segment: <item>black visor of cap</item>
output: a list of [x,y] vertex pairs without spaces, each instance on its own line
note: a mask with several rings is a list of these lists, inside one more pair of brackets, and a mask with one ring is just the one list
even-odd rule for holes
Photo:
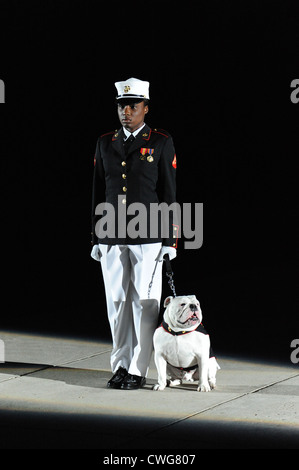
[[126,98],[122,98],[116,99],[116,103],[122,105],[120,106],[131,105],[137,103],[139,103],[145,100],[145,98],[129,97],[124,97]]

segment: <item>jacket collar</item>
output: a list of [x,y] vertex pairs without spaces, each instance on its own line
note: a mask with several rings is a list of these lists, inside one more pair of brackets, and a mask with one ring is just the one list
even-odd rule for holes
[[137,129],[132,133],[131,133],[124,127],[123,126],[123,131],[125,135],[126,140],[128,138],[132,135],[133,135],[135,139],[136,137],[142,130],[146,125],[144,122],[141,127]]
[[[146,123],[145,125],[137,135],[129,150],[129,153],[144,145],[150,138],[152,130],[151,129]],[[120,153],[123,155],[124,153],[123,147],[123,143],[125,135],[123,129],[121,128],[113,134],[112,139],[112,144],[115,149]]]

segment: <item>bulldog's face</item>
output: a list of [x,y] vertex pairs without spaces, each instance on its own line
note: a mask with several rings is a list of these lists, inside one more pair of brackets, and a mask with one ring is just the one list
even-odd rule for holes
[[170,296],[166,298],[164,302],[164,306],[166,309],[165,314],[168,318],[167,319],[171,326],[176,328],[185,329],[198,326],[202,320],[202,314],[199,302],[193,294],[188,296],[180,296],[174,297]]

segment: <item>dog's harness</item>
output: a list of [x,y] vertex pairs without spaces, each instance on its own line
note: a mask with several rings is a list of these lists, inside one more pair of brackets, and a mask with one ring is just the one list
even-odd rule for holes
[[[203,332],[202,329],[205,331],[204,334],[208,334],[207,333],[204,329],[204,328],[201,324],[196,328],[192,330],[188,331],[179,331],[177,332],[171,329],[167,323],[163,320],[160,326],[161,327],[168,333],[169,333],[174,336],[177,336],[184,335],[191,332],[196,331]],[[198,364],[195,364],[195,365],[188,367],[182,368],[184,367],[172,366],[174,365],[171,366],[179,370],[188,372],[192,370],[194,370],[198,368]]]
[[[208,335],[208,333],[205,329],[201,322],[199,326],[192,330],[187,331],[183,330],[181,331],[177,331],[177,332],[170,328],[168,324],[163,319],[161,324],[160,327],[161,327],[168,333],[174,336],[178,336],[187,334],[196,331],[203,334]],[[184,368],[182,367],[172,366],[179,370],[188,372],[197,368],[198,368],[198,364],[188,367]],[[215,357],[215,356],[211,347],[210,348],[209,357]]]

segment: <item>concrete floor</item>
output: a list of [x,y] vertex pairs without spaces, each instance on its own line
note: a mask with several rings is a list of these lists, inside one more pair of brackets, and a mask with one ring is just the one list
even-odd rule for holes
[[152,360],[146,386],[142,390],[132,391],[110,390],[105,387],[111,375],[109,361],[111,344],[103,341],[93,341],[16,332],[0,331],[0,338],[5,362],[0,364],[0,449],[112,449],[120,451],[124,449],[222,449],[299,448],[299,366],[292,364],[281,365],[218,355],[218,361],[221,367],[217,377],[217,388],[209,393],[196,393],[196,385],[188,383],[176,388],[168,388],[161,393],[150,390],[158,377]]

